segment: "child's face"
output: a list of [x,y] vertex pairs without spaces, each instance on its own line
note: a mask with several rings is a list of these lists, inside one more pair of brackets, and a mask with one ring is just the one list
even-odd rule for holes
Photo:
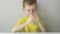
[[31,14],[35,14],[37,12],[37,8],[36,5],[25,5],[25,7],[23,9],[25,13],[25,14],[29,16]]

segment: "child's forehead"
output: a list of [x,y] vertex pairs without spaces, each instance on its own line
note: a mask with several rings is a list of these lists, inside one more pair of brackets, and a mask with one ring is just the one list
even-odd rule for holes
[[27,6],[38,6],[35,4],[30,4],[32,5],[26,4],[24,5]]
[[37,6],[35,5],[25,5],[25,8],[37,8]]

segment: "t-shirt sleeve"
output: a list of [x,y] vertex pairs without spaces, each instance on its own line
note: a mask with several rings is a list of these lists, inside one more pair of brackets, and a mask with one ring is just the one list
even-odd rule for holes
[[[20,26],[19,25],[24,23],[25,19],[24,21],[24,18],[19,18],[21,19],[17,22],[16,26]],[[21,29],[19,30],[18,31],[18,32],[22,32],[24,30]]]
[[40,20],[41,26],[42,24],[45,28],[46,27],[45,22],[44,24],[43,20]]
[[21,17],[19,21],[18,21],[16,25],[18,26],[23,23],[24,23],[24,19],[22,18]]

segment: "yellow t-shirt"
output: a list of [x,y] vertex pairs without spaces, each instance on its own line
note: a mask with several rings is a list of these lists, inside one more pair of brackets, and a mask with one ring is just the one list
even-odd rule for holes
[[[31,22],[31,23],[26,26],[26,27],[22,29],[22,32],[41,32],[41,30],[38,25],[34,24]],[[27,22],[28,18],[26,15],[25,17],[21,18],[20,19],[17,24],[18,27],[19,25],[24,23]],[[42,20],[40,18],[40,23],[44,26],[45,26]]]

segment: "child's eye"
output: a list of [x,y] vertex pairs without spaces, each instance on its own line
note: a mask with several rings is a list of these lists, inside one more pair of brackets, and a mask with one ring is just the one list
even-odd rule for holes
[[34,11],[36,10],[31,10]]
[[30,10],[27,11],[30,12]]
[[37,10],[33,10],[31,11],[35,11]]

